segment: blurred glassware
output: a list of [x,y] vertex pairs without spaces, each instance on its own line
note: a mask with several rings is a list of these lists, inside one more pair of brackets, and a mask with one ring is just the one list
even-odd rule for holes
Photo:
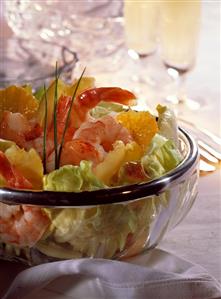
[[157,46],[157,34],[158,12],[158,5],[157,1],[137,1],[125,0],[124,5],[124,13],[125,31],[127,44],[128,48],[134,50],[140,57],[150,55],[156,50]]
[[167,74],[165,79],[165,72],[163,68],[157,52],[158,48],[158,31],[159,17],[160,1],[146,0],[141,1],[137,0],[124,0],[124,21],[125,43],[128,55],[133,64],[132,69],[134,70],[130,74],[130,85],[139,98],[147,98],[150,104],[157,97],[156,90],[159,90],[159,85],[166,80],[171,81]]
[[0,48],[0,88],[5,87],[11,84],[22,84],[20,85],[30,84],[35,89],[47,83],[54,78],[56,61],[58,62],[59,68],[59,72],[62,72],[62,77],[69,83],[72,79],[72,73],[78,60],[76,53],[72,51],[65,46],[61,46],[55,43],[49,42],[44,42],[40,40],[34,40],[30,43],[28,39],[14,37],[7,39],[1,39]]
[[106,0],[98,1],[86,0],[82,1],[36,0],[11,0],[5,2],[5,13],[7,21],[9,25],[17,36],[24,38],[37,39],[64,44],[77,53],[81,60],[85,60],[87,65],[95,61],[91,58],[107,57],[113,54],[123,44],[123,36],[120,32],[122,17],[123,4],[122,0]]
[[201,1],[199,0],[190,1],[182,0],[165,0],[161,2],[160,8],[159,31],[160,49],[161,55],[169,76],[173,79],[177,86],[174,94],[167,95],[167,100],[175,104],[186,104],[189,108],[194,110],[199,108],[199,103],[189,98],[186,94],[184,86],[185,76],[194,66],[196,62],[201,19]]

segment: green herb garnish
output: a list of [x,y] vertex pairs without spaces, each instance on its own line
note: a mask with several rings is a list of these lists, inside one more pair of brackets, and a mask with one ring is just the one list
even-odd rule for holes
[[58,78],[59,80],[58,69],[57,63],[56,61],[55,78],[55,84],[54,101],[54,111],[53,115],[54,125],[54,141],[55,159],[55,169],[58,169],[59,165],[58,164],[58,149],[57,132],[57,109],[58,91]]
[[62,150],[64,144],[65,136],[67,130],[71,112],[74,100],[78,89],[82,78],[85,72],[86,68],[85,67],[76,85],[74,92],[72,96],[71,103],[69,108],[68,113],[66,120],[65,125],[62,136],[60,145],[59,149],[58,158],[58,168],[60,164],[60,161]]
[[46,147],[47,131],[47,93],[46,88],[44,83],[44,93],[45,99],[44,97],[45,101],[45,112],[44,123],[44,127],[43,144],[43,165],[44,173],[46,173]]

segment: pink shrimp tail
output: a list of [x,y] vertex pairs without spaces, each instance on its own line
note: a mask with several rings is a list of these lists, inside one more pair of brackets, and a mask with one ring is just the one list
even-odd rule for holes
[[136,98],[134,94],[132,92],[116,87],[103,87],[99,88],[95,88],[87,90],[83,92],[78,96],[74,102],[72,110],[72,115],[71,120],[73,123],[72,125],[76,128],[80,127],[81,123],[82,123],[87,120],[88,116],[88,112],[93,108],[97,106],[98,103],[102,101],[109,102],[114,102],[119,103],[125,105],[130,105],[134,102]]
[[132,92],[116,87],[102,87],[100,88],[95,88],[87,90],[82,93],[78,96],[77,101],[81,105],[86,106],[91,109],[96,106],[99,102],[103,101],[114,102],[120,103],[124,105],[128,105],[132,103],[136,98],[134,94]]

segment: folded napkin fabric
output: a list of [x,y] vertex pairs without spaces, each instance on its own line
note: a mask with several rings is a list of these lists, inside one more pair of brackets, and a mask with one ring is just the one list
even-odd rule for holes
[[95,299],[103,298],[107,299],[111,298],[116,299],[142,299],[146,298],[155,299],[210,299],[221,298],[221,289],[219,283],[212,277],[201,267],[179,258],[162,250],[154,249],[153,251],[130,259],[126,261],[116,261],[101,259],[92,259],[88,258],[84,259],[69,260],[40,265],[28,269],[20,273],[15,279],[3,299],[68,299]]

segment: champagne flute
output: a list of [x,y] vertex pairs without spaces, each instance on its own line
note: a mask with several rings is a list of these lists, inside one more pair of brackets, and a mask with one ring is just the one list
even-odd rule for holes
[[151,74],[148,61],[151,55],[156,51],[157,47],[157,35],[158,13],[159,5],[158,1],[141,0],[124,0],[124,26],[125,30],[126,44],[128,51],[129,56],[135,61],[135,67],[138,66],[137,74],[136,76],[136,71],[132,79],[140,84],[144,83],[153,87],[155,81],[151,78]]
[[160,46],[161,55],[168,74],[172,78],[176,84],[176,91],[172,94],[167,95],[166,100],[175,104],[184,104],[193,110],[197,110],[201,105],[197,102],[190,98],[186,94],[184,85],[187,74],[194,68],[196,62],[198,43],[200,30],[201,8],[201,1],[199,0],[190,1],[184,0],[162,0],[160,6],[160,24],[159,28]]

